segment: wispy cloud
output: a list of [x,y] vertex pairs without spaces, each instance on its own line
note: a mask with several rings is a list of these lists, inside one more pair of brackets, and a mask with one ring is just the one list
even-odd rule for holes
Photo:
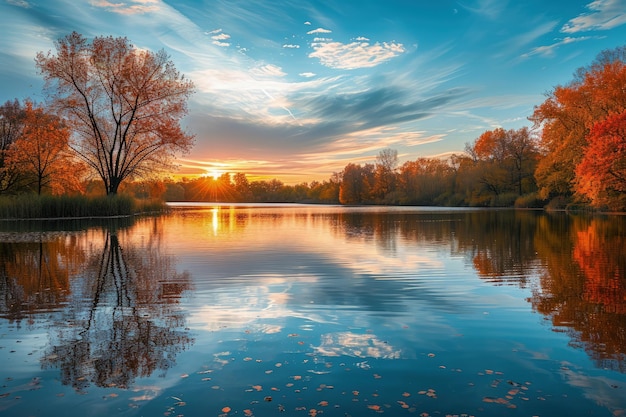
[[287,75],[279,66],[274,65],[270,64],[261,65],[254,68],[250,71],[251,75],[260,76],[281,77]]
[[469,4],[465,3],[457,3],[464,9],[471,12],[487,18],[493,20],[497,19],[503,12],[506,8],[508,2],[504,0],[477,0]]
[[568,33],[575,33],[593,30],[608,30],[621,25],[626,24],[626,0],[595,0],[586,6],[590,11],[570,20],[562,27],[561,32]]
[[160,0],[133,0],[126,2],[121,2],[113,3],[106,0],[92,0],[90,5],[100,8],[102,8],[110,12],[127,15],[148,13],[158,11]]
[[549,57],[554,55],[556,50],[560,47],[564,45],[585,41],[594,37],[566,37],[561,39],[557,39],[553,44],[541,46],[534,48],[529,52],[522,55],[522,58],[527,58],[535,55],[539,55]]
[[327,29],[321,28],[319,28],[312,30],[306,33],[310,35],[313,34],[328,33],[332,33],[332,31]]
[[32,6],[25,0],[7,0],[7,2],[8,4],[24,8],[31,8]]
[[352,42],[347,44],[334,41],[327,41],[325,42],[313,42],[311,46],[315,50],[308,56],[312,58],[318,58],[322,64],[330,68],[351,70],[352,69],[374,67],[395,57],[405,52],[405,48],[401,43],[391,42],[387,42],[371,44],[367,42]]
[[285,44],[281,47],[288,49],[296,49],[300,48],[300,45],[294,44]]

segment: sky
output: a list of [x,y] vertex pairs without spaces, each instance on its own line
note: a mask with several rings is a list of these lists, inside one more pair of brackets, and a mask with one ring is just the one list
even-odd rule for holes
[[54,51],[54,42],[75,30],[90,39],[97,36],[127,37],[136,47],[166,51],[178,70],[195,83],[196,91],[189,101],[189,113],[180,123],[196,137],[193,149],[179,159],[178,177],[243,172],[252,180],[277,178],[287,184],[326,180],[349,164],[375,163],[378,153],[387,148],[397,150],[400,164],[422,157],[433,158],[459,154],[483,132],[497,128],[516,129],[533,124],[527,119],[553,88],[570,82],[576,69],[589,65],[600,51],[626,45],[626,0],[340,0],[0,0],[0,102],[19,98],[44,102],[43,81],[34,64],[36,52]]

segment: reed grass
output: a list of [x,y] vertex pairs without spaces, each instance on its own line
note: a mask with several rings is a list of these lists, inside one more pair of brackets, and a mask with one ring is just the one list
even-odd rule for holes
[[59,218],[88,218],[99,217],[128,216],[150,212],[163,212],[167,209],[163,202],[157,201],[138,200],[126,195],[91,197],[77,195],[73,196],[27,195],[0,197],[0,218],[7,219],[36,219]]

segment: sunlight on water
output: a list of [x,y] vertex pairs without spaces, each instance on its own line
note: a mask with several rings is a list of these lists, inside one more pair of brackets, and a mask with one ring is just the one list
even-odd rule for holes
[[1,364],[0,411],[15,415],[153,415],[264,416],[283,411],[288,415],[319,415],[357,416],[384,413],[391,415],[626,415],[626,338],[625,226],[623,217],[585,217],[529,212],[448,209],[269,205],[202,205],[176,206],[170,215],[115,223],[56,225],[50,230],[3,225],[0,234],[2,270],[0,316],[0,358]]

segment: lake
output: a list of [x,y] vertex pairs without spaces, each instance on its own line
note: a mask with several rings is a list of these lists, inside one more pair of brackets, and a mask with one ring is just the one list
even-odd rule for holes
[[626,216],[597,216],[533,211],[387,207],[174,204],[167,215],[134,219],[0,222],[0,416],[272,416],[364,416],[382,414],[394,416],[626,416]]

